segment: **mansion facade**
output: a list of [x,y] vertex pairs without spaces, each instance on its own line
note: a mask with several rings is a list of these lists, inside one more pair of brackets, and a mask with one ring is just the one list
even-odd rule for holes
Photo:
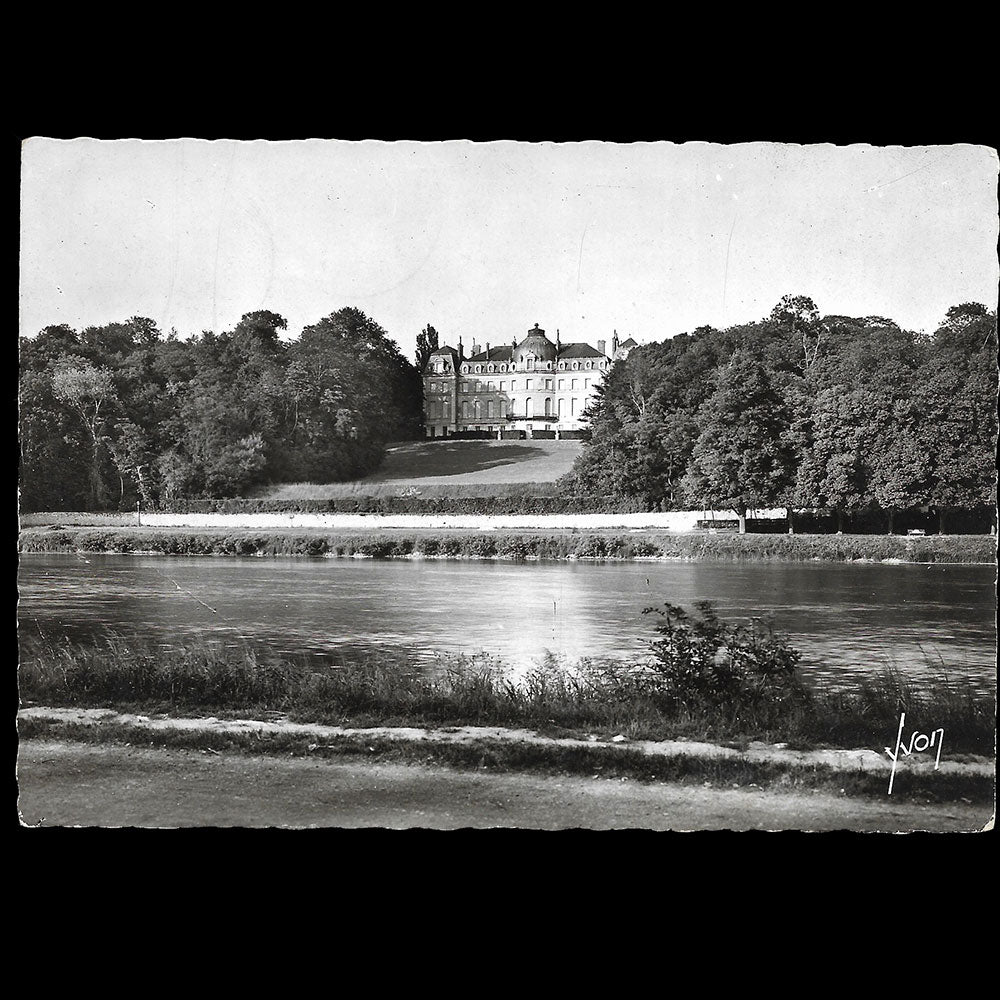
[[596,349],[587,343],[561,343],[558,330],[553,343],[536,324],[519,343],[516,339],[509,345],[482,349],[474,341],[470,356],[465,356],[460,337],[457,349],[446,345],[431,352],[423,373],[426,437],[444,437],[468,431],[493,432],[499,437],[505,432],[525,431],[528,438],[535,432],[581,431],[585,426],[584,412],[598,384],[617,359],[625,357],[637,343],[630,338],[620,344],[615,331],[609,355],[605,350],[606,341],[600,340]]

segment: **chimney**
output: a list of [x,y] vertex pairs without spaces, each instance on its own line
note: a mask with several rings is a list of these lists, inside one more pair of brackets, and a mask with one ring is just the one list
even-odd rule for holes
[[602,355],[606,355],[606,341],[602,339],[597,341],[597,349]]
[[474,338],[472,345],[472,355],[475,355],[479,353],[479,347]]
[[613,331],[613,335],[612,346],[613,354],[617,354],[619,344],[618,343],[618,337],[616,329]]
[[556,344],[557,356],[561,349],[560,336],[560,331],[557,327],[556,335],[556,339],[555,344]]
[[461,335],[459,335],[458,342],[458,347],[457,349],[459,358],[461,361],[464,357],[462,341]]
[[487,342],[485,346],[485,350],[487,355],[487,360],[488,360],[490,348],[489,342]]

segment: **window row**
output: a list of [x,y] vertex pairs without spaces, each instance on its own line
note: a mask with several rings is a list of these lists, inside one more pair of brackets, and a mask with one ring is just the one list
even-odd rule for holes
[[[552,362],[535,362],[529,359],[524,366],[524,370],[569,371],[590,370],[597,369],[602,370],[609,367],[609,363],[605,360],[566,361]],[[463,363],[460,370],[464,373],[477,373],[513,372],[520,369],[512,362],[508,363],[469,364]],[[451,364],[444,362],[436,362],[431,369],[438,374],[452,371]]]
[[[462,420],[500,417],[535,416],[535,401],[529,397],[522,405],[513,400],[508,408],[507,401],[501,400],[496,406],[492,400],[482,401],[463,401],[460,405],[459,412]],[[545,398],[538,415],[563,417],[568,416],[576,416],[583,411],[583,402],[572,398],[568,400],[561,398],[554,401],[550,398]],[[427,419],[450,419],[450,402],[429,401],[427,405]]]
[[[504,392],[533,391],[535,379],[526,378],[522,390],[519,380],[515,379],[510,380],[508,389],[508,382],[504,380],[486,380],[482,382],[461,382],[460,387],[461,393],[478,392]],[[556,379],[546,378],[539,379],[537,388],[546,391],[551,391],[555,388],[559,391],[578,391],[582,382],[582,390],[590,390],[590,378],[582,379]],[[431,381],[428,385],[428,392],[448,391],[447,383],[438,383]]]

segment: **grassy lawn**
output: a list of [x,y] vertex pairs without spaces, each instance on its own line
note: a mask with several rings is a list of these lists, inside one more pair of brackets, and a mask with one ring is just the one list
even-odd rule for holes
[[376,473],[354,482],[329,484],[296,483],[276,485],[260,491],[258,497],[272,499],[315,499],[359,495],[379,495],[398,492],[399,488],[430,489],[434,494],[442,490],[453,495],[457,486],[473,492],[482,487],[533,484],[551,484],[570,471],[582,448],[582,441],[527,440],[523,441],[440,441],[403,442],[389,447],[384,463]]

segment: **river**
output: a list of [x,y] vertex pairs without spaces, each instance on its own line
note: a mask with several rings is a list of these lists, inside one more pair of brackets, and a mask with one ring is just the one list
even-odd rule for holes
[[421,655],[489,652],[522,669],[551,652],[572,662],[584,656],[625,658],[643,655],[655,622],[642,608],[668,601],[690,609],[697,600],[713,600],[722,618],[770,617],[802,652],[802,669],[811,686],[827,689],[849,685],[862,672],[893,664],[918,684],[942,675],[982,693],[996,690],[996,572],[994,566],[811,563],[633,562],[535,562],[197,557],[170,558],[103,555],[26,554],[19,557],[19,628],[57,639],[87,640],[110,630],[168,645],[199,638],[263,641],[282,651],[339,657],[373,646],[413,649]]

